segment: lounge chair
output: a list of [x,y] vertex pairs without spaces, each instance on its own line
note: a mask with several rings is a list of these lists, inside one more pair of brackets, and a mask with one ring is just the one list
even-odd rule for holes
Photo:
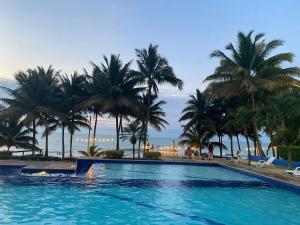
[[288,174],[292,174],[298,176],[300,176],[300,167],[297,167],[293,170],[285,170]]
[[250,164],[257,166],[255,167],[260,167],[269,166],[274,167],[273,162],[276,158],[277,157],[270,157],[269,159],[265,161],[266,160],[260,160],[257,162],[253,162]]

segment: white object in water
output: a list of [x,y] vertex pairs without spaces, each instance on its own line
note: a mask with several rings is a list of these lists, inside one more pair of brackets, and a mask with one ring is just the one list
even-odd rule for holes
[[31,174],[34,176],[49,176],[49,174],[47,172],[43,171],[40,172]]

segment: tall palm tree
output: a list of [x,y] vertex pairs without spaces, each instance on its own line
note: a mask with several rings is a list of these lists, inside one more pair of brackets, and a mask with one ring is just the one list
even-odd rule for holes
[[86,80],[84,76],[80,75],[76,72],[70,76],[64,75],[66,76],[61,76],[60,93],[60,97],[61,101],[58,111],[62,114],[59,121],[55,126],[60,126],[62,129],[62,144],[63,158],[64,156],[64,132],[66,127],[70,134],[70,143],[69,154],[72,159],[72,152],[73,136],[75,132],[80,130],[80,127],[90,127],[87,118],[82,114],[80,105],[87,97],[86,84]]
[[94,114],[94,116],[93,141],[92,146],[95,146],[96,134],[97,129],[98,117],[103,115],[103,112],[104,102],[108,95],[109,85],[105,75],[102,71],[100,67],[98,67],[95,63],[91,62],[91,63],[93,67],[92,73],[90,76],[86,70],[85,71],[88,83],[87,84],[87,90],[89,94],[89,96],[87,100],[83,102],[82,106],[90,112]]
[[[218,111],[216,106],[207,102],[206,98],[197,88],[196,95],[190,95],[189,99],[186,103],[186,107],[183,109],[181,118],[178,120],[181,122],[186,122],[183,126],[183,133],[181,137],[188,137],[191,135],[196,138],[196,137],[200,139],[197,142],[201,151],[202,147],[209,145],[211,139],[215,134],[222,135],[216,132],[219,130],[217,129],[218,121],[216,121],[216,115],[221,113],[215,113]],[[224,146],[219,137],[219,145],[213,144],[220,148],[220,155],[222,154],[222,150]]]
[[[147,91],[146,96],[148,96],[147,107],[150,108],[151,99],[151,95],[158,95],[159,91],[158,86],[162,84],[169,84],[178,87],[180,91],[183,86],[183,81],[176,77],[172,67],[168,63],[167,59],[161,56],[158,52],[158,45],[154,45],[150,44],[148,49],[136,49],[137,61],[139,72],[143,78],[144,82],[147,86]],[[150,112],[148,109],[144,133],[144,145],[146,145],[146,141],[148,130],[148,125],[150,118]]]
[[[7,151],[9,151],[11,147],[21,148],[26,149],[31,149],[32,147],[32,138],[30,135],[32,131],[32,129],[31,128],[27,128],[23,122],[17,118],[16,118],[11,115],[10,116],[2,118],[1,117],[0,124],[0,146],[5,146],[7,147]],[[37,143],[36,139],[34,143]]]
[[235,122],[234,118],[227,120],[224,127],[225,127],[226,134],[227,134],[230,140],[230,145],[231,157],[234,157],[233,144],[233,137],[236,131],[235,126]]
[[133,158],[135,158],[135,146],[137,142],[139,135],[139,134],[141,131],[141,126],[140,122],[136,120],[136,121],[131,122],[124,128],[123,133],[123,139],[126,140],[128,139],[132,145],[132,150]]
[[[148,134],[144,133],[146,129],[145,128],[147,120],[149,125],[153,128],[158,131],[161,131],[169,123],[163,118],[165,117],[165,113],[162,108],[162,106],[166,104],[166,102],[162,100],[158,101],[157,100],[158,97],[155,95],[151,95],[150,100],[150,106],[148,109],[148,104],[149,98],[147,95],[143,94],[139,100],[142,105],[140,109],[140,112],[138,116],[137,115],[137,119],[141,124],[141,130],[139,138],[138,156],[140,159],[140,150],[141,150],[140,146],[141,142],[145,138],[142,138]],[[148,115],[149,117],[149,122],[148,119]]]
[[182,115],[180,119],[179,118],[179,122],[187,122],[184,126],[184,131],[185,131],[194,126],[196,126],[199,128],[204,126],[205,127],[212,132],[214,132],[215,125],[213,121],[210,119],[210,106],[211,105],[207,104],[205,96],[197,89],[196,91],[196,95],[190,95],[189,99],[186,103],[186,107],[182,110]]
[[245,106],[241,106],[243,107],[238,107],[235,111],[233,115],[235,122],[236,127],[239,127],[242,133],[245,137],[247,145],[248,161],[249,166],[251,163],[251,158],[249,138],[252,136],[253,136],[251,130],[253,130],[252,127],[253,123],[251,122],[252,116],[253,115],[251,110],[249,110],[249,108]]
[[9,106],[3,113],[8,114],[13,114],[23,118],[24,116],[24,123],[32,125],[32,142],[33,140],[32,149],[32,154],[35,155],[36,145],[36,128],[38,125],[38,121],[41,117],[42,114],[46,115],[53,111],[51,108],[50,104],[53,98],[53,93],[55,92],[55,88],[57,81],[57,72],[50,66],[46,70],[42,67],[37,67],[37,69],[29,69],[25,72],[21,71],[16,74],[15,77],[17,85],[17,88],[13,90],[8,88],[4,88],[12,98],[2,98],[2,101]]
[[44,107],[48,108],[47,109],[46,112],[41,112],[41,113],[37,122],[37,125],[41,125],[45,126],[45,131],[44,129],[43,135],[45,138],[45,156],[48,157],[48,140],[50,132],[49,131],[49,125],[55,121],[56,109],[57,104],[59,103],[58,101],[57,94],[59,90],[58,84],[59,80],[59,72],[57,72],[51,67],[49,67],[46,71],[43,67],[38,67],[38,72],[41,85],[41,86],[47,94],[46,93],[44,97],[45,102]]
[[228,102],[219,99],[215,99],[215,100],[211,102],[207,102],[206,116],[206,120],[210,121],[211,125],[208,127],[215,132],[218,138],[219,144],[220,142],[219,148],[221,158],[223,155],[223,137],[226,132],[225,126],[227,117],[227,113],[226,110],[228,110],[229,106]]
[[122,118],[127,115],[136,115],[139,110],[139,105],[137,101],[138,97],[138,93],[143,89],[137,86],[142,82],[140,76],[137,76],[135,72],[130,69],[131,61],[123,65],[121,61],[119,56],[115,55],[111,55],[109,59],[104,55],[104,62],[99,66],[93,64],[95,70],[99,71],[100,75],[101,73],[104,78],[103,79],[106,85],[106,90],[105,90],[103,111],[108,113],[115,118],[116,122],[116,149],[119,150],[120,148],[119,140],[120,138],[120,133],[122,126]]
[[267,43],[265,42],[263,33],[258,33],[253,38],[253,30],[247,34],[239,32],[237,36],[237,45],[236,47],[231,43],[226,46],[226,50],[230,52],[230,57],[220,50],[216,50],[211,53],[211,57],[219,59],[219,65],[215,70],[214,74],[209,76],[204,80],[211,82],[206,90],[214,97],[223,97],[228,98],[240,95],[246,95],[252,103],[253,116],[252,117],[255,139],[258,145],[260,155],[264,156],[264,155],[259,138],[259,134],[256,122],[255,107],[255,103],[261,99],[259,93],[262,91],[272,92],[299,82],[292,76],[300,75],[300,69],[297,67],[291,67],[283,68],[281,63],[292,62],[294,57],[292,53],[281,53],[270,56],[272,51],[284,43],[280,40],[273,40]]

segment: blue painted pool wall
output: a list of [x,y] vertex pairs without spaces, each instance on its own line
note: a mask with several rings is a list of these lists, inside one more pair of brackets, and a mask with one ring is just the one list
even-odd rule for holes
[[286,182],[260,175],[242,170],[224,165],[223,165],[216,163],[212,163],[184,162],[167,162],[163,161],[139,160],[105,160],[99,159],[101,160],[95,159],[78,159],[77,164],[77,174],[81,173],[84,171],[86,172],[90,166],[94,163],[122,163],[133,164],[131,163],[140,164],[157,164],[178,165],[203,166],[207,166],[211,167],[212,166],[221,167],[242,174],[255,178],[268,182],[276,187],[291,191],[295,193],[300,194],[300,187]]
[[[77,168],[76,173],[79,174],[77,173],[87,172],[90,167],[93,163],[113,163],[132,164],[156,164],[175,165],[199,165],[199,163],[195,162],[170,162],[154,160],[131,160],[119,159],[121,160],[113,159],[112,160],[106,159],[78,159],[77,162]],[[201,163],[201,166],[220,166],[219,164],[215,163]]]

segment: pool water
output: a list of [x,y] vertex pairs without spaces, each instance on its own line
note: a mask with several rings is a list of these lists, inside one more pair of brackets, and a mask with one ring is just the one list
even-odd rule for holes
[[221,167],[213,166],[205,166],[150,164],[119,164],[106,163],[101,165],[101,171],[96,180],[89,180],[75,176],[45,177],[37,177],[20,174],[19,169],[0,169],[0,224],[7,224],[144,224],[206,224],[210,225],[225,224],[235,225],[250,224],[299,224],[300,218],[300,195],[292,192],[276,188],[265,182]]

